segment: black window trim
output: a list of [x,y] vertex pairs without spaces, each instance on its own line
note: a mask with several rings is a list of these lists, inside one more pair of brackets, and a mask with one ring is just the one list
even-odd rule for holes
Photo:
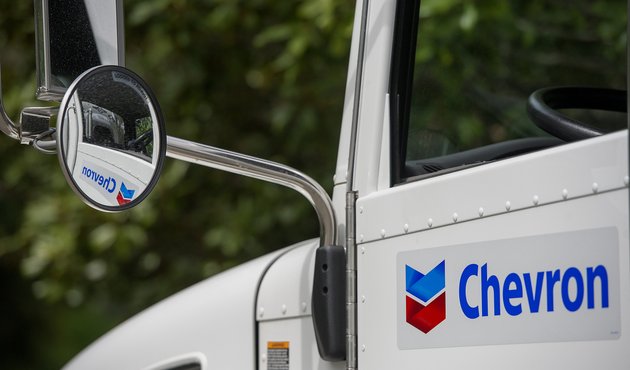
[[389,91],[390,107],[390,159],[391,171],[390,184],[395,185],[404,182],[405,176],[404,170],[407,147],[407,140],[411,100],[419,19],[420,0],[397,0],[396,7],[394,32],[393,36]]

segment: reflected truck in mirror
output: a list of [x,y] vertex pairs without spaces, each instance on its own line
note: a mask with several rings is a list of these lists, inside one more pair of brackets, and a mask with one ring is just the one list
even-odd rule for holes
[[[145,200],[158,180],[165,157],[278,184],[302,194],[315,210],[320,227],[320,237],[287,246],[202,281],[132,317],[84,349],[65,365],[64,370],[124,370],[247,369],[270,370],[327,369],[370,370],[393,369],[630,369],[630,286],[628,106],[627,5],[580,0],[568,6],[554,1],[470,3],[405,0],[357,0],[345,94],[333,186],[329,193],[303,172],[278,163],[167,135],[157,98],[165,92],[155,85],[156,95],[137,74],[119,65],[88,66],[64,92],[56,128],[33,133],[22,130],[1,111],[0,128],[7,135],[46,153],[56,153],[72,191],[92,207],[107,212],[125,211]],[[43,0],[36,19],[53,21]],[[119,40],[122,28],[112,26],[106,39]],[[113,11],[107,24],[120,25],[119,13]],[[541,17],[542,8],[567,17]],[[78,5],[93,17],[96,5]],[[456,36],[440,32],[451,23]],[[47,100],[60,100],[60,93],[46,95]],[[46,49],[46,37],[37,41]],[[109,4],[120,10],[120,1]]]
[[82,102],[83,116],[83,122],[84,129],[83,142],[91,143],[97,145],[109,147],[113,147],[124,148],[125,144],[125,139],[124,124],[122,118],[114,113],[89,102]]
[[122,211],[140,203],[150,192],[155,185],[159,176],[166,150],[164,125],[159,106],[148,87],[136,74],[119,66],[97,66],[81,74],[69,87],[61,104],[57,128],[58,155],[62,169],[71,188],[89,205],[104,211]]

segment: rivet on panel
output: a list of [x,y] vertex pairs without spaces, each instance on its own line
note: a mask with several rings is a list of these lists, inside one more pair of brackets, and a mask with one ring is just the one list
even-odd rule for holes
[[532,199],[532,202],[534,206],[537,206],[539,203],[539,199],[538,195],[534,195]]
[[408,224],[404,224],[403,228],[405,233],[407,233],[409,230],[409,226]]
[[304,314],[307,310],[307,306],[306,302],[302,302],[301,305],[302,311]]
[[365,303],[366,299],[366,298],[363,294],[361,297],[361,302],[364,303]]
[[385,229],[381,229],[381,232],[380,233],[382,238],[384,238],[386,236],[386,232]]
[[281,308],[283,316],[284,315],[287,313],[287,307],[284,303]]
[[479,217],[483,217],[484,216],[484,212],[485,212],[483,207],[479,207],[478,212]]
[[431,228],[433,225],[433,219],[431,218],[429,218],[427,222],[428,227]]
[[625,186],[628,186],[630,181],[630,178],[627,174],[624,178],[624,182]]
[[452,218],[453,222],[457,222],[458,220],[458,215],[457,213],[453,213]]
[[365,254],[365,247],[361,247],[361,254]]
[[508,213],[511,209],[511,205],[510,201],[506,201],[505,206],[506,211],[508,211]]
[[592,185],[592,192],[594,193],[598,193],[599,189],[598,187],[598,183],[594,182]]
[[362,352],[365,352],[366,348],[365,344],[364,346],[363,344],[361,347]]
[[259,310],[259,317],[263,317],[264,315],[264,307],[260,307]]
[[363,242],[364,240],[364,235],[362,234],[360,234],[359,239],[360,242]]
[[364,209],[362,208],[364,207],[360,207],[359,209],[359,213],[362,214],[363,214]]
[[267,358],[267,357],[266,353],[262,353],[261,356],[261,360],[264,364],[266,362]]
[[562,196],[565,201],[568,197],[568,191],[566,188],[562,190]]

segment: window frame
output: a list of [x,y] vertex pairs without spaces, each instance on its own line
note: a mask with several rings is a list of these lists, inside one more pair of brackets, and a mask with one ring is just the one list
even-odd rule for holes
[[395,186],[404,182],[404,170],[407,147],[408,134],[415,62],[415,54],[417,46],[417,41],[421,0],[397,0],[396,5],[390,72],[389,94],[390,112],[390,165],[391,171],[390,183]]

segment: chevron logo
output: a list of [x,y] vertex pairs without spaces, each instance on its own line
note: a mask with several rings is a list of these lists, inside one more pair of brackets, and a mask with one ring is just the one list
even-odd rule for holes
[[135,191],[127,188],[124,182],[122,182],[119,193],[118,192],[117,198],[116,198],[119,205],[124,205],[130,203],[133,198]]
[[447,318],[446,317],[445,267],[445,261],[443,261],[427,273],[424,274],[405,264],[406,294],[406,322],[426,334]]

